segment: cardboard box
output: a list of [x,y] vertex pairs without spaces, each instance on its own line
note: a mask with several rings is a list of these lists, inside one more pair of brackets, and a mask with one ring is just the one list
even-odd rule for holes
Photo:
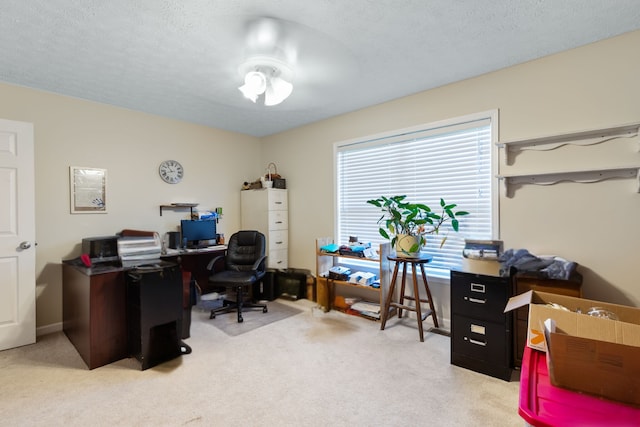
[[[543,322],[550,318],[554,319],[560,332],[579,337],[630,345],[640,347],[640,309],[632,307],[586,299],[536,291],[529,291],[510,298],[504,311],[506,312],[529,305],[529,311],[527,337],[527,345],[535,350],[546,351]],[[615,321],[578,313],[578,311],[585,313],[592,307],[601,307],[616,314],[619,320]],[[565,307],[568,311],[553,307],[548,304],[555,304]]]
[[[587,393],[630,404],[640,405],[640,309],[632,307],[573,297],[534,291],[530,291],[511,298],[507,304],[505,312],[529,304],[529,321],[527,335],[527,346],[537,350],[546,351],[550,378],[553,385]],[[585,314],[593,307],[600,307],[616,314],[618,320],[596,317]],[[548,319],[554,319],[556,331],[549,334],[548,341],[545,339],[543,322]],[[556,304],[567,309],[554,307],[549,304]]]
[[595,395],[620,402],[640,406],[640,347],[609,342],[573,336],[562,333],[551,333],[548,344],[547,361],[550,380],[553,385],[560,387]]

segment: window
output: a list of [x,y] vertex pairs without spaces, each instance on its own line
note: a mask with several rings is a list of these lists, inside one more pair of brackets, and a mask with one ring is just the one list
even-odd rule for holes
[[[379,233],[377,222],[381,214],[379,210],[365,201],[383,196],[407,195],[407,200],[413,202],[423,202],[439,213],[441,196],[448,203],[458,204],[457,209],[470,212],[469,216],[462,217],[458,234],[448,225],[442,228],[440,234],[427,236],[428,243],[424,251],[434,256],[434,261],[430,263],[429,274],[437,276],[448,276],[448,270],[462,266],[462,253],[465,238],[482,239],[492,239],[498,237],[497,220],[498,205],[496,170],[497,110],[381,135],[336,144],[337,242],[347,242],[350,236],[357,236],[360,242],[382,243],[386,241]],[[448,239],[443,247],[439,249],[441,238],[446,235]]]

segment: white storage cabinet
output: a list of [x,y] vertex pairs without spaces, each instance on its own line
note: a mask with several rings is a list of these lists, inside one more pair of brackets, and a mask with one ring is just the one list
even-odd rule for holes
[[287,189],[267,188],[262,189],[246,190],[241,191],[241,226],[243,230],[256,230],[262,232],[266,237],[267,267],[273,269],[288,269],[288,198]]

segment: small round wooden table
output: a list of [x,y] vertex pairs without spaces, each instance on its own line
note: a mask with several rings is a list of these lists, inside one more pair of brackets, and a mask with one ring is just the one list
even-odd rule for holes
[[[402,318],[402,310],[412,311],[416,312],[417,316],[420,341],[424,342],[423,327],[422,322],[429,316],[431,316],[435,327],[439,327],[438,321],[430,290],[427,281],[427,276],[425,272],[424,265],[432,261],[432,256],[421,255],[414,258],[400,257],[396,255],[389,255],[387,258],[391,261],[395,262],[394,270],[389,290],[384,303],[384,307],[381,314],[381,330],[384,330],[390,308],[394,307],[398,308],[398,317]],[[412,267],[413,290],[413,296],[409,296],[405,295],[405,288],[408,263]],[[400,265],[402,265],[402,283],[399,298],[399,302],[394,302],[393,297]],[[421,299],[418,286],[416,266],[419,266],[427,296],[427,299]],[[423,314],[420,303],[429,303],[429,308]],[[403,305],[405,300],[414,301],[414,306]]]

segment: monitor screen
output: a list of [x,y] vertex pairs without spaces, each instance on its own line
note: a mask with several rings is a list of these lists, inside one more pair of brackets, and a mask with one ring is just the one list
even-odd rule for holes
[[187,247],[204,247],[216,244],[216,220],[181,220],[181,231],[183,244],[186,240]]

